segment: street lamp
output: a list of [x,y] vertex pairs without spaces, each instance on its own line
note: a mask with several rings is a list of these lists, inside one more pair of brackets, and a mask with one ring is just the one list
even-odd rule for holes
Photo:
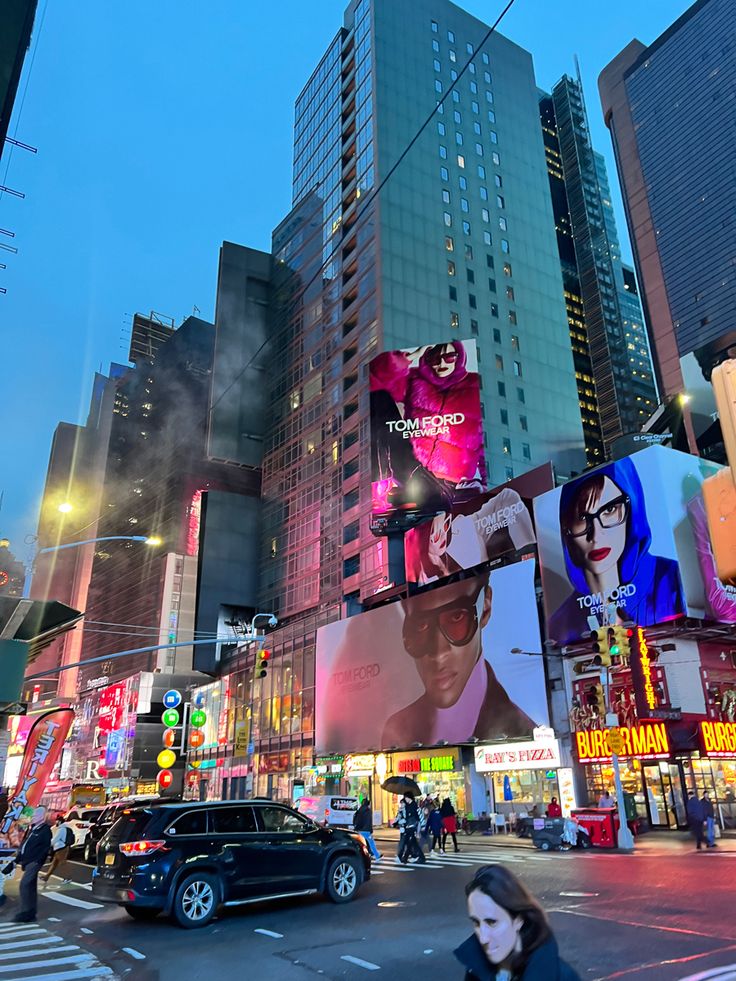
[[73,506],[68,502],[62,502],[58,507],[58,511],[64,514],[70,513],[73,509]]

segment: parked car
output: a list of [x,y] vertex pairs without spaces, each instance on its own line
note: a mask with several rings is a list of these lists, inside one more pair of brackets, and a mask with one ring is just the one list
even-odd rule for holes
[[93,825],[99,818],[104,810],[104,806],[86,806],[77,804],[71,807],[64,816],[64,820],[73,829],[75,838],[72,848],[80,848],[84,847],[86,840]]
[[296,804],[297,810],[317,823],[340,827],[352,828],[354,815],[360,804],[358,797],[353,797],[334,795],[325,795],[312,797],[304,796],[299,799]]
[[163,803],[125,811],[100,841],[92,881],[93,896],[100,901],[120,905],[136,920],[152,919],[160,913],[170,914],[184,928],[203,927],[212,920],[219,906],[235,906],[274,898],[293,897],[322,893],[338,904],[353,899],[362,883],[370,878],[371,858],[363,837],[355,833],[322,827],[286,805],[259,799],[242,801]]
[[95,864],[98,845],[102,838],[120,816],[125,809],[149,803],[161,799],[156,796],[147,795],[136,797],[127,797],[107,804],[90,827],[86,836],[84,846],[84,861],[90,864]]

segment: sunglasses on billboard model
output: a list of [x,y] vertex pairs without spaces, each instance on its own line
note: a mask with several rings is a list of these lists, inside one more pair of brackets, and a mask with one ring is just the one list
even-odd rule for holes
[[453,350],[448,352],[434,354],[428,359],[430,364],[434,366],[438,365],[443,362],[450,363],[455,363],[459,356],[457,351]]
[[420,659],[434,651],[434,635],[437,630],[453,646],[459,647],[468,644],[477,631],[479,623],[477,604],[478,597],[485,586],[481,583],[473,595],[461,597],[443,606],[430,610],[406,614],[402,631],[404,645],[408,654],[415,659]]
[[604,505],[594,512],[583,512],[573,517],[566,531],[569,537],[578,538],[593,532],[593,524],[596,519],[604,530],[621,525],[626,519],[630,503],[630,499],[627,494],[623,494]]

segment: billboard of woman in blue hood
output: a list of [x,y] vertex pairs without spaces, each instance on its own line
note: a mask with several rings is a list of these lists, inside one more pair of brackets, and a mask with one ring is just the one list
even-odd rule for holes
[[[587,619],[594,615],[600,624],[607,622],[606,612],[613,604],[619,611],[618,618],[646,626],[674,618],[686,612],[677,561],[651,552],[652,536],[641,479],[631,459],[626,458],[601,467],[587,475],[570,482],[554,493],[559,494],[559,537],[556,551],[561,547],[568,586],[574,591],[555,608],[549,597],[549,574],[544,580],[549,637],[561,645],[578,640],[591,630]],[[670,540],[672,536],[669,526],[666,530]],[[543,568],[547,564],[542,551]]]

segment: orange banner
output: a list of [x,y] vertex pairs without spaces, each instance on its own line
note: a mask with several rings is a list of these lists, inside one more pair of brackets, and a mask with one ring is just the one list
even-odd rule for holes
[[74,718],[74,711],[70,708],[58,708],[47,711],[37,717],[28,735],[22,764],[17,785],[0,828],[0,834],[7,835],[14,822],[18,820],[25,808],[38,806],[48,780],[59,758]]

